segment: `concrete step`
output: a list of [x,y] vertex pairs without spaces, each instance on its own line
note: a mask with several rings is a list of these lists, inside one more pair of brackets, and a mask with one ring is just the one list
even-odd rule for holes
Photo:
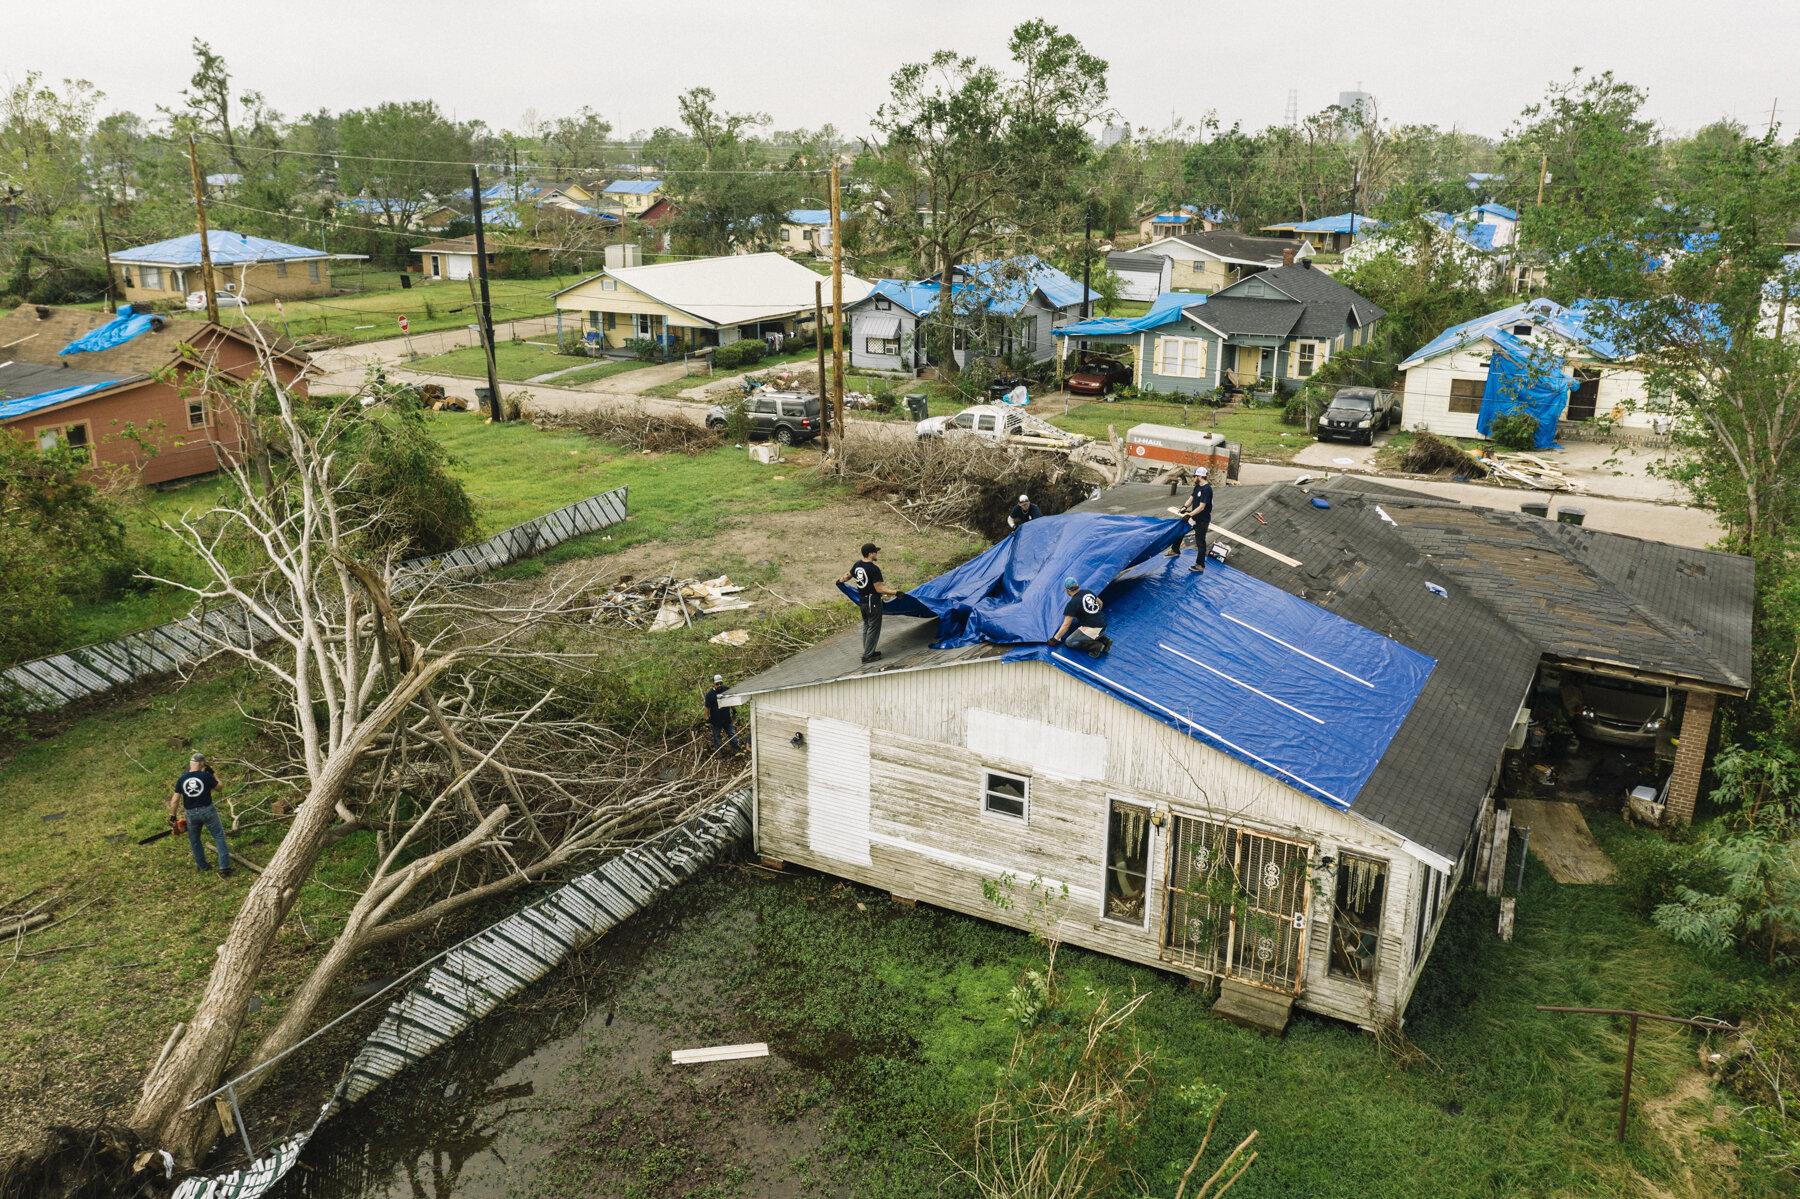
[[1283,1033],[1290,1017],[1295,997],[1234,979],[1227,979],[1222,982],[1219,996],[1213,1007],[1213,1015],[1240,1026],[1279,1036]]

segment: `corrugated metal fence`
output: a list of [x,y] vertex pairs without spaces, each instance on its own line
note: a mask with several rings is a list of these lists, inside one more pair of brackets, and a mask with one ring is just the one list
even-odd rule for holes
[[[13,695],[28,709],[49,710],[132,681],[194,665],[216,650],[222,639],[237,643],[269,637],[269,630],[235,604],[117,639],[16,665],[0,673],[0,696]],[[407,570],[447,573],[464,579],[493,571],[579,536],[619,523],[626,518],[628,487],[619,487],[513,527],[479,543],[442,554],[412,559],[403,564]]]
[[311,1128],[278,1143],[248,1166],[216,1178],[190,1177],[176,1188],[173,1199],[257,1199],[289,1171],[320,1124],[431,1053],[590,942],[690,878],[749,837],[751,792],[745,788],[725,798],[719,805],[604,863],[597,869],[566,884],[448,951],[393,1005],[365,1041]]

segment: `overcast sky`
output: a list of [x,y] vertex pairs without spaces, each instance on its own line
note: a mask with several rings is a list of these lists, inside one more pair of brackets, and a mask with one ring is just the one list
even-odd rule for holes
[[426,5],[314,0],[299,5],[258,0],[150,5],[109,0],[78,8],[8,0],[0,68],[9,83],[36,69],[51,79],[86,78],[108,93],[104,112],[126,107],[148,117],[157,103],[172,104],[191,73],[190,39],[201,35],[227,58],[239,86],[260,89],[283,114],[428,97],[459,117],[515,129],[528,108],[546,117],[591,105],[625,133],[675,122],[675,96],[688,86],[709,85],[728,109],[766,111],[781,129],[833,124],[852,134],[865,131],[894,67],[946,47],[1000,62],[1013,24],[1040,15],[1077,34],[1108,63],[1115,106],[1129,123],[1163,128],[1173,115],[1193,121],[1211,109],[1252,129],[1281,121],[1292,88],[1301,114],[1317,111],[1359,84],[1378,98],[1383,118],[1495,134],[1572,67],[1613,71],[1648,90],[1651,116],[1684,131],[1728,115],[1761,129],[1774,101],[1790,131],[1800,120],[1800,4],[1790,0],[1565,0],[1549,5],[1458,5],[1436,0],[1290,0],[1271,6],[1116,0],[1022,4],[992,0],[828,0],[823,4],[749,4],[695,0],[666,4],[553,3],[548,0],[438,0]]

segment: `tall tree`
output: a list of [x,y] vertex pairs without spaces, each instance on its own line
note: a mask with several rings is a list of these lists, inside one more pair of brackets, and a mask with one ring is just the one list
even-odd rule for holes
[[707,254],[727,254],[739,247],[769,245],[786,211],[796,205],[809,180],[816,185],[817,173],[802,175],[780,160],[779,152],[753,132],[770,122],[764,113],[732,113],[715,106],[715,93],[701,86],[682,93],[678,103],[683,129],[659,128],[644,145],[644,157],[664,172],[665,193],[676,211],[669,228],[677,242]]
[[544,122],[541,128],[536,161],[554,177],[559,179],[567,175],[601,171],[606,168],[612,127],[610,123],[586,106],[573,114]]
[[[1107,63],[1086,51],[1077,39],[1040,19],[1018,24],[1009,41],[1012,75],[951,50],[938,51],[927,61],[904,65],[891,76],[891,98],[879,108],[871,124],[882,140],[860,165],[879,190],[892,231],[922,269],[952,281],[958,267],[1006,248],[1034,252],[1062,237],[1071,193],[1093,150],[1085,126],[1108,113]],[[944,304],[943,318],[933,325],[933,356],[945,370],[953,370],[954,316]]]
[[31,217],[51,220],[80,199],[88,178],[83,152],[101,93],[85,80],[64,80],[60,93],[47,84],[39,72],[28,72],[22,81],[0,92],[0,183],[11,202]]
[[367,193],[386,226],[403,231],[423,205],[435,199],[441,199],[467,187],[468,165],[475,157],[470,128],[447,118],[432,100],[404,102],[385,102],[373,108],[345,111],[339,118],[337,132],[342,155],[340,166],[340,189],[351,196]]

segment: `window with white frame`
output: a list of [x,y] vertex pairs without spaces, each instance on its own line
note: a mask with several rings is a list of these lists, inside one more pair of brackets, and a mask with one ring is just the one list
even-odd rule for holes
[[1151,840],[1151,810],[1145,806],[1113,800],[1110,804],[1106,836],[1103,916],[1107,919],[1143,926],[1148,916],[1148,870]]
[[616,279],[608,278],[603,278],[600,283],[601,290],[606,291],[616,291],[618,285]]
[[1200,338],[1158,337],[1156,345],[1156,373],[1167,376],[1189,378],[1202,378],[1205,370],[1205,340]]
[[1029,792],[1029,779],[995,771],[984,771],[982,775],[981,807],[984,814],[993,814],[1021,820],[1028,820]]
[[899,338],[889,338],[865,337],[865,353],[872,355],[899,355]]
[[1309,342],[1298,342],[1296,346],[1295,374],[1300,377],[1309,377],[1317,368],[1317,347],[1315,343]]
[[189,428],[203,428],[207,423],[206,404],[204,398],[190,398],[187,402],[187,422]]
[[162,268],[153,266],[145,266],[140,269],[140,287],[149,290],[163,290]]
[[1457,413],[1479,414],[1481,407],[1485,386],[1485,379],[1451,379],[1448,403],[1448,412]]

